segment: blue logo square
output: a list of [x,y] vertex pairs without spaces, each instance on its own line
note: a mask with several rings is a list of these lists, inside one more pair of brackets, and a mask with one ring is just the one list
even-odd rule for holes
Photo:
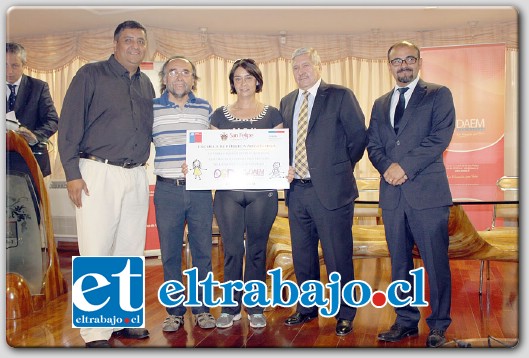
[[145,320],[145,265],[143,256],[75,256],[72,260],[72,327],[77,328],[143,328]]

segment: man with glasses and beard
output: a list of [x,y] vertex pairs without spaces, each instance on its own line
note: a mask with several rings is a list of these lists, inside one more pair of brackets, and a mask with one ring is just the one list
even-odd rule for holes
[[[197,268],[199,281],[203,281],[211,270],[212,230],[213,208],[211,190],[186,190],[185,174],[187,173],[186,154],[186,130],[200,130],[209,129],[212,109],[209,102],[194,95],[198,79],[195,66],[190,60],[181,56],[173,56],[165,62],[160,73],[162,96],[154,99],[153,141],[156,149],[154,173],[157,179],[154,196],[156,219],[159,236],[162,261],[165,281],[174,280],[182,283],[182,250],[184,229],[187,222],[188,228],[188,241],[193,259],[193,266]],[[168,316],[164,321],[162,326],[163,332],[174,332],[183,326],[186,307],[181,304],[174,307],[167,307]],[[192,307],[195,324],[204,329],[214,328],[216,322],[206,306]],[[198,300],[202,302],[202,290],[198,290]]]
[[[388,68],[395,79],[396,87],[375,101],[368,130],[368,142],[367,149],[370,160],[381,175],[380,192],[380,202],[388,247],[391,259],[393,281],[402,280],[414,284],[409,271],[414,269],[412,250],[416,244],[428,275],[431,313],[425,320],[430,329],[426,343],[426,347],[440,347],[446,342],[445,332],[451,322],[450,314],[451,296],[451,276],[448,255],[449,238],[448,231],[449,206],[453,204],[445,167],[443,161],[443,153],[450,143],[455,127],[455,110],[451,92],[447,87],[422,81],[418,76],[422,63],[419,47],[407,41],[402,41],[392,45],[388,51]],[[395,309],[397,316],[392,328],[377,335],[380,341],[397,342],[407,337],[417,336],[420,313],[417,307],[406,305]],[[407,293],[399,292],[399,298],[403,300],[415,291],[412,286]]]

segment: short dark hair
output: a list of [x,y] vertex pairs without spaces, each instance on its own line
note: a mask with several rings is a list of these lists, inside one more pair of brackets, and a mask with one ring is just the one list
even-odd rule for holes
[[414,48],[417,52],[417,57],[419,60],[420,56],[420,51],[419,47],[411,42],[404,40],[402,41],[400,41],[392,45],[389,49],[387,53],[388,61],[391,61],[390,56],[391,51],[395,48],[400,47],[410,47]]
[[233,65],[229,75],[230,89],[230,94],[236,94],[234,83],[234,73],[238,67],[242,67],[252,76],[257,80],[256,89],[256,93],[262,92],[263,83],[263,79],[262,74],[259,68],[253,59],[247,59],[239,59],[235,61]]
[[9,42],[11,43],[6,43],[6,54],[11,53],[19,56],[21,60],[23,65],[25,65],[27,61],[27,56],[25,48],[20,44],[15,42]]
[[114,41],[118,41],[121,33],[124,29],[142,29],[146,36],[147,35],[147,31],[145,27],[138,22],[136,21],[131,20],[127,20],[118,25],[115,30],[114,35]]
[[194,81],[192,88],[193,91],[196,91],[197,87],[196,86],[199,79],[196,72],[196,67],[193,62],[184,56],[177,55],[171,57],[163,64],[162,68],[159,72],[159,74],[161,85],[161,93],[165,92],[166,86],[163,82],[163,78],[166,74],[165,70],[169,62],[176,59],[181,59],[186,61],[190,63],[192,68],[192,74]]

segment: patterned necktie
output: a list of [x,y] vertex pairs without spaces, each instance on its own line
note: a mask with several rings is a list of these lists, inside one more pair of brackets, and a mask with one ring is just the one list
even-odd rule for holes
[[398,133],[399,126],[399,122],[402,117],[403,113],[405,109],[405,100],[404,93],[410,88],[406,87],[403,87],[405,88],[399,88],[398,90],[400,93],[398,103],[395,110],[394,117],[394,127],[395,133]]
[[15,91],[16,85],[8,84],[8,86],[11,92],[9,96],[7,112],[13,111],[14,109],[16,97],[16,95]]
[[308,124],[309,119],[308,116],[308,98],[309,92],[304,90],[303,94],[304,98],[301,106],[299,115],[298,120],[297,137],[295,153],[295,169],[300,178],[307,178],[309,173],[305,143],[307,134]]

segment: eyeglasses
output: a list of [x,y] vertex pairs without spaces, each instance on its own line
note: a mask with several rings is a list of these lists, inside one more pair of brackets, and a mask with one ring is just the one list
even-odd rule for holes
[[176,77],[179,75],[184,78],[187,78],[191,76],[192,74],[192,72],[188,70],[185,70],[179,71],[175,69],[168,71],[168,76],[171,77]]
[[396,58],[389,61],[393,66],[399,66],[404,62],[405,62],[409,65],[414,64],[416,63],[418,59],[416,57],[412,56],[408,56],[404,59],[400,58]]
[[238,83],[247,82],[254,80],[256,80],[257,79],[253,76],[251,75],[247,75],[245,76],[234,76],[233,79],[234,83]]

